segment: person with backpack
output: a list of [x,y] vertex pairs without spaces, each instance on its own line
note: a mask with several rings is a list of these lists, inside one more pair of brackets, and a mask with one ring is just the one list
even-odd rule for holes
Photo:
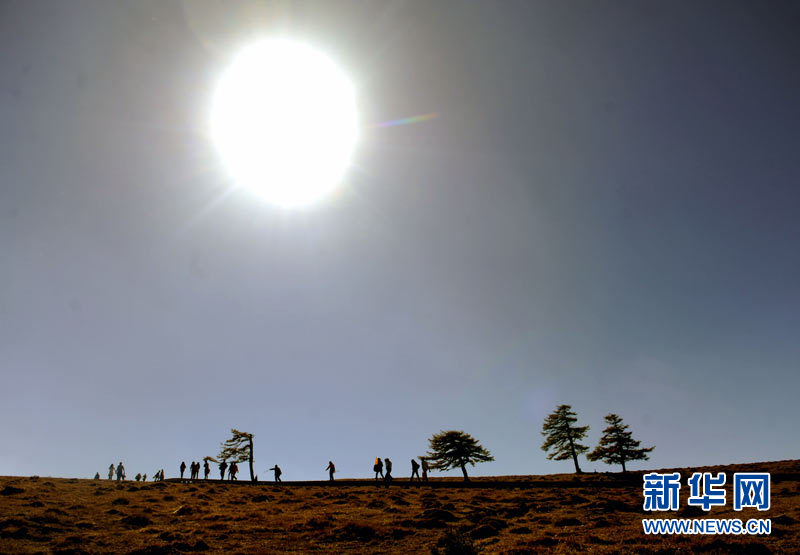
[[274,472],[274,481],[277,482],[281,482],[281,476],[282,472],[278,465],[276,464],[271,468],[269,470]]
[[383,464],[382,460],[378,457],[376,457],[375,463],[373,467],[373,469],[375,473],[375,479],[377,482],[379,474],[382,479],[384,477],[383,472]]
[[410,481],[414,482],[413,481],[415,475],[416,476],[418,481],[421,481],[419,474],[419,470],[420,466],[415,459],[411,459],[412,474],[411,475]]
[[385,458],[384,463],[386,471],[384,478],[384,482],[387,488],[388,488],[392,480],[391,472],[392,468],[392,463],[389,458]]

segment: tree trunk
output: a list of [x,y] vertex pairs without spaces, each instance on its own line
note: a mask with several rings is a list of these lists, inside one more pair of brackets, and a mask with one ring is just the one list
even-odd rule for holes
[[460,465],[464,477],[464,481],[469,481],[469,479],[465,465],[465,463],[461,463]]
[[571,454],[575,465],[576,473],[581,474],[582,472],[578,464],[577,455],[575,451],[574,444],[571,435],[568,429],[567,434],[569,441]]
[[250,472],[251,482],[255,482],[253,467],[253,444],[252,435],[249,439],[249,470]]
[[625,462],[624,458],[621,462],[622,466],[622,470],[624,474],[626,471]]

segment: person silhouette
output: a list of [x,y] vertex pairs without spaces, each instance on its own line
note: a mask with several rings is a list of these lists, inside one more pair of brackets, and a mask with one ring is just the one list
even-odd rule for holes
[[205,459],[203,469],[204,467],[204,479],[207,480],[210,472],[210,466],[208,460],[206,460]]
[[281,482],[281,476],[282,472],[278,465],[276,464],[271,468],[269,470],[274,472],[274,481],[277,482]]
[[108,472],[108,479],[111,480],[114,478],[115,468],[113,462],[109,467]]
[[392,480],[391,472],[392,470],[392,463],[389,458],[385,458],[384,461],[385,471],[384,482],[387,488],[388,488]]
[[193,461],[192,464],[192,479],[195,480],[199,479],[200,463],[198,462]]
[[185,461],[182,461],[179,468],[180,470],[180,478],[182,479],[184,478],[184,474],[186,467]]
[[100,479],[100,475],[99,472],[97,472],[94,477],[95,480],[99,480]]
[[225,472],[228,466],[227,462],[224,460],[219,464],[220,476],[220,480],[224,480],[225,476]]
[[427,482],[428,480],[428,476],[427,476],[429,468],[428,463],[426,458],[422,457],[421,457],[422,479],[423,481]]
[[335,466],[333,462],[329,460],[329,463],[325,470],[329,471],[329,481],[334,481]]
[[419,470],[420,466],[415,459],[411,459],[411,463],[412,471],[410,482],[411,480],[413,483],[414,476],[416,475],[418,481],[422,481],[419,475]]
[[382,460],[378,457],[376,457],[376,460],[373,469],[375,473],[375,478],[376,482],[378,479],[378,475],[380,475],[382,479],[384,477],[383,472],[383,464]]
[[120,461],[117,467],[116,471],[117,481],[120,481],[125,479],[125,470],[122,462]]
[[234,461],[230,464],[229,469],[229,479],[232,480],[237,480],[238,466],[238,462]]

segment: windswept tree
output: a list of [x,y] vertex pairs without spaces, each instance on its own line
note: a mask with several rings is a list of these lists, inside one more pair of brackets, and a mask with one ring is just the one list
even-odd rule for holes
[[590,448],[579,443],[585,436],[590,426],[575,426],[577,418],[570,405],[559,405],[554,412],[547,416],[543,424],[541,433],[546,438],[541,447],[543,451],[551,451],[546,458],[550,460],[567,460],[572,458],[575,466],[576,473],[582,473],[576,457]]
[[608,426],[603,430],[603,434],[597,447],[587,455],[587,459],[591,461],[601,460],[608,464],[621,464],[623,472],[626,472],[625,461],[644,460],[649,460],[648,454],[656,447],[640,448],[641,442],[632,438],[632,433],[629,428],[618,415],[612,413],[605,416],[605,420]]
[[253,434],[231,429],[232,437],[223,443],[218,458],[224,461],[229,461],[238,463],[245,462],[249,462],[249,466],[251,481],[255,481],[253,469]]
[[481,446],[475,438],[462,431],[442,431],[429,439],[429,451],[425,457],[430,463],[430,469],[443,471],[454,468],[461,468],[465,481],[469,481],[466,467],[467,463],[474,466],[476,462],[483,462],[494,461],[493,457],[488,450]]

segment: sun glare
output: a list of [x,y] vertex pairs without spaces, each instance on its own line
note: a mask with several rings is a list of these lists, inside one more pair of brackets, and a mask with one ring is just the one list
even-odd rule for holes
[[237,185],[245,187],[272,203],[287,207],[303,206],[329,193],[339,184],[350,161],[357,137],[357,120],[354,91],[346,77],[326,56],[304,44],[287,40],[263,40],[243,50],[223,74],[214,95],[211,116],[211,135],[225,166]]

